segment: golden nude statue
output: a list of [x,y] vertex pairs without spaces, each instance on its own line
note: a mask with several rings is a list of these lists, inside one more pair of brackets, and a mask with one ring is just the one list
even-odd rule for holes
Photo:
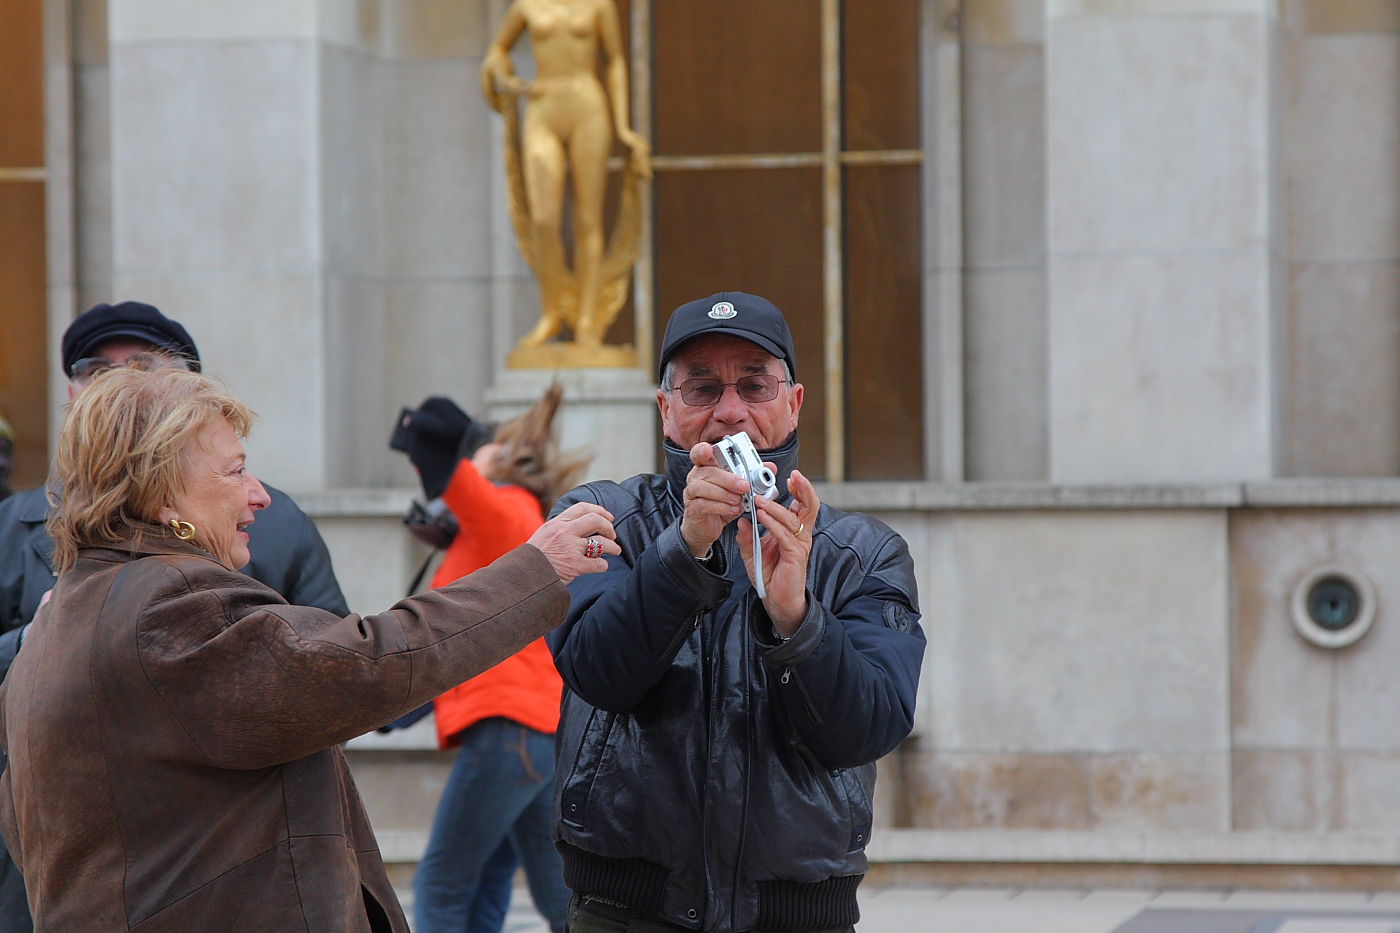
[[[506,160],[511,214],[520,251],[535,273],[541,293],[541,319],[510,355],[510,368],[551,368],[565,366],[636,366],[633,348],[604,345],[603,338],[623,304],[640,245],[640,186],[651,170],[649,144],[630,127],[627,69],[614,0],[514,0],[487,54],[480,75],[487,102],[506,118]],[[629,149],[618,221],[605,251],[603,222],[608,163],[615,133]],[[511,49],[527,28],[534,48],[537,77],[529,82],[516,75],[510,59]],[[573,180],[574,269],[568,267],[562,235],[566,179]],[[600,44],[606,63],[607,90],[596,76]],[[556,341],[566,324],[573,331],[573,343]],[[523,129],[517,100],[525,99]]]

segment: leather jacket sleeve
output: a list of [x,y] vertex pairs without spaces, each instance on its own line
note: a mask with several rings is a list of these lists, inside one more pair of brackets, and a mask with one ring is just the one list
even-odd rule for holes
[[621,713],[631,711],[666,672],[677,651],[694,630],[700,614],[724,603],[733,584],[726,578],[713,573],[695,560],[680,538],[678,521],[671,523],[641,554],[609,557],[610,571],[577,577],[570,586],[573,604],[566,623],[546,637],[557,667],[568,687],[587,703],[601,710]]
[[809,612],[794,637],[779,644],[761,602],[754,598],[751,618],[765,663],[779,673],[771,682],[801,739],[829,768],[857,767],[877,760],[894,749],[912,730],[918,683],[926,639],[920,627],[912,560],[903,539],[891,532],[875,552],[855,593],[836,610],[824,604],[808,589]]
[[496,562],[445,587],[403,600],[379,615],[338,617],[315,608],[285,605],[271,591],[221,569],[200,569],[196,578],[177,568],[164,569],[141,613],[137,629],[142,671],[207,763],[226,768],[255,769],[295,760],[375,729],[518,652],[564,619],[570,597],[546,558],[537,548],[524,544]]

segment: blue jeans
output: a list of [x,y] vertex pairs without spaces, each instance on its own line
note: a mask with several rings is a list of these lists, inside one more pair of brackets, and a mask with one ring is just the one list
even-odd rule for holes
[[509,901],[512,867],[505,871],[501,850],[506,843],[524,868],[535,905],[556,933],[563,932],[571,894],[562,879],[562,861],[550,838],[554,765],[554,738],[500,717],[480,721],[461,733],[461,746],[438,808],[428,846],[414,876],[416,933],[493,933],[500,930]]

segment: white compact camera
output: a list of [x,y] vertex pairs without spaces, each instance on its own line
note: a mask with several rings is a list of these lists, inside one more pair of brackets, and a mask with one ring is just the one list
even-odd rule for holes
[[746,432],[740,432],[734,435],[727,436],[714,445],[722,465],[730,471],[748,480],[751,491],[742,497],[741,502],[752,524],[755,561],[755,589],[760,598],[767,597],[763,577],[760,538],[761,531],[754,499],[755,494],[772,500],[777,494],[776,476],[764,463]]
[[752,490],[743,497],[742,504],[746,510],[752,510],[751,497],[756,494],[771,499],[777,494],[776,478],[772,471],[764,465],[755,447],[745,431],[738,434],[727,436],[714,445],[724,466],[732,472],[748,480]]

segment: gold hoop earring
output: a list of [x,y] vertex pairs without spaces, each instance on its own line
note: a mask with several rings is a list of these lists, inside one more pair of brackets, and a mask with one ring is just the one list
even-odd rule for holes
[[177,538],[183,541],[192,541],[197,533],[194,525],[188,522],[175,519],[171,519],[169,524],[171,525]]

